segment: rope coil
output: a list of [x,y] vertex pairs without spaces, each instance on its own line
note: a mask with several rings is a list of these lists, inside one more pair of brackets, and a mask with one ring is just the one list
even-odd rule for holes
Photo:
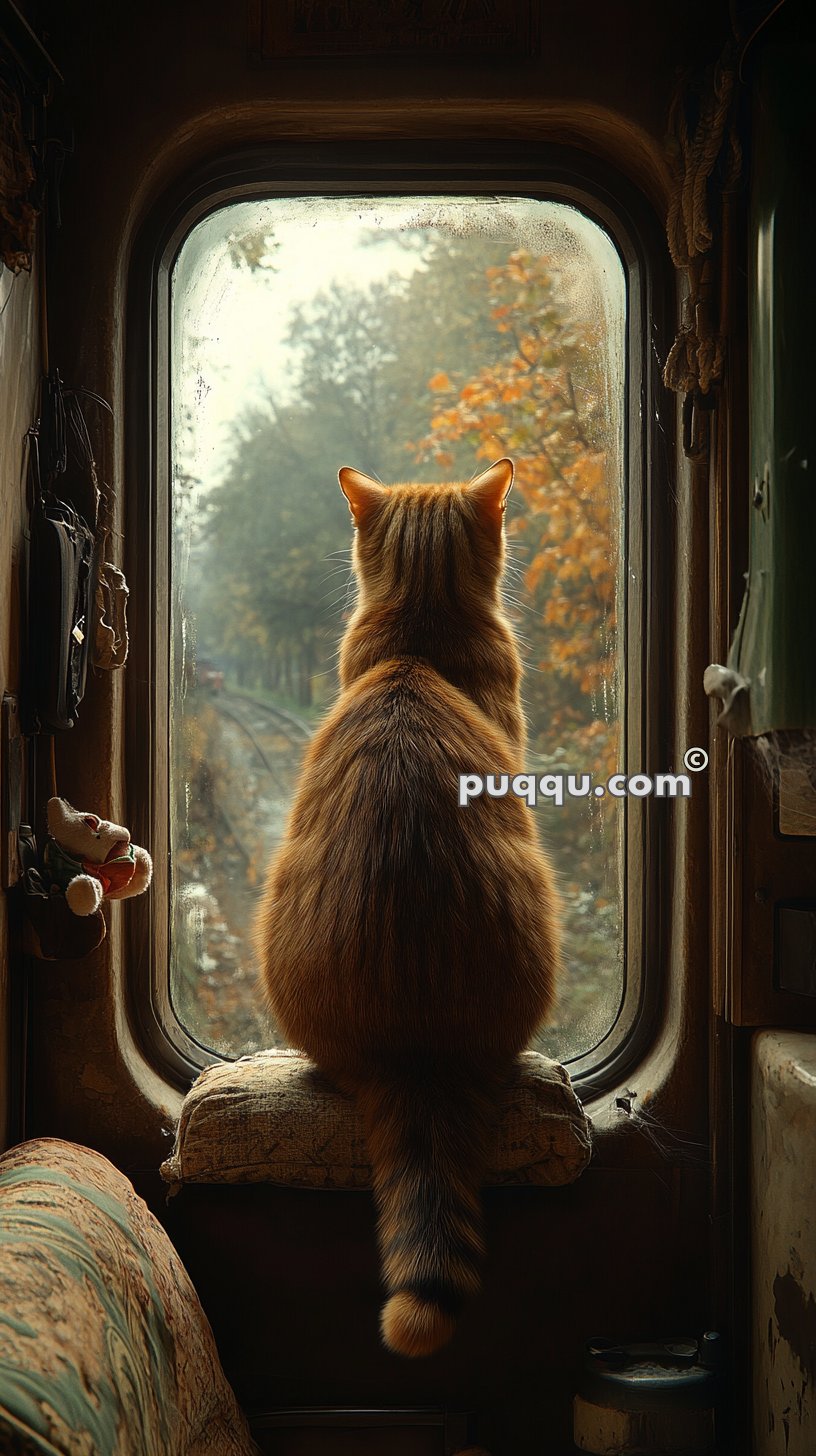
[[[709,67],[696,87],[680,84],[669,112],[669,151],[675,181],[666,222],[669,249],[676,269],[687,273],[689,285],[684,305],[684,319],[664,365],[663,380],[668,388],[684,394],[708,394],[712,386],[722,382],[725,359],[725,341],[713,323],[715,278],[712,257],[714,234],[709,208],[709,185],[719,163],[722,170],[721,192],[733,190],[740,173],[742,157],[733,112],[736,72],[736,56],[730,43],[717,66]],[[691,99],[697,100],[696,122],[690,128],[688,112]]]

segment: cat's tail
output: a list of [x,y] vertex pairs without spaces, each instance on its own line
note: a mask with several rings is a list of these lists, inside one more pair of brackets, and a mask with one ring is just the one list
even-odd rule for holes
[[388,1349],[408,1357],[428,1356],[446,1344],[454,1333],[456,1315],[467,1298],[478,1292],[483,1254],[482,1215],[479,1191],[484,1176],[495,1113],[496,1093],[494,1079],[457,1078],[450,1069],[440,1076],[418,1071],[357,1089],[357,1100],[364,1119],[379,1216],[378,1227],[383,1281],[389,1296],[381,1315],[381,1334]]

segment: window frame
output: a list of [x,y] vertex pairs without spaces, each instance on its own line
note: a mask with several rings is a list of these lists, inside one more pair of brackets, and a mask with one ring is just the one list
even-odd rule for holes
[[[131,488],[126,492],[126,563],[134,600],[144,605],[134,619],[126,687],[125,767],[129,813],[137,841],[150,845],[157,868],[150,905],[134,900],[126,939],[128,1013],[144,1053],[164,1079],[184,1089],[203,1067],[225,1059],[197,1042],[176,1017],[170,994],[169,726],[171,433],[171,277],[176,258],[191,230],[208,215],[230,203],[280,195],[516,195],[568,203],[604,228],[620,255],[627,281],[624,466],[624,668],[621,678],[625,761],[621,770],[656,772],[669,768],[668,685],[659,668],[667,653],[667,512],[657,507],[666,498],[674,430],[674,401],[660,381],[659,359],[665,357],[672,306],[672,280],[661,227],[643,195],[609,165],[574,149],[532,141],[487,143],[282,143],[227,153],[180,181],[153,211],[134,245],[128,298],[126,376],[126,457]],[[658,914],[666,884],[666,837],[671,833],[668,809],[652,798],[624,800],[624,990],[617,1018],[596,1047],[567,1063],[578,1092],[586,1101],[619,1082],[646,1052],[656,1032],[664,991],[666,917]]]

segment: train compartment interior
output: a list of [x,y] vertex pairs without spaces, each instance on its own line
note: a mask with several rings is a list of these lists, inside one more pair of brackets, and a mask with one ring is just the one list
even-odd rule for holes
[[[814,184],[809,107],[816,59],[802,0],[689,0],[688,5],[357,0],[178,0],[174,5],[0,0],[0,873],[0,1451],[22,1456],[567,1456],[811,1456],[816,1446],[816,710],[812,364]],[[467,482],[508,456],[516,473],[503,502],[505,610],[520,644],[527,737],[521,778],[476,761],[459,778],[459,823],[500,799],[522,799],[556,873],[563,962],[557,1000],[496,1095],[481,1192],[485,1251],[479,1294],[464,1301],[449,1343],[410,1359],[384,1341],[378,1223],[393,1186],[438,1146],[433,1096],[413,1067],[415,1147],[381,1185],[364,1107],[298,1051],[259,991],[258,911],[268,862],[286,843],[298,781],[318,772],[355,610],[351,509],[362,567],[363,509],[388,482]],[[414,1273],[414,1286],[448,1320],[450,1288]],[[426,623],[431,665],[450,624]],[[401,1224],[384,1267],[410,1238]],[[415,863],[433,834],[416,828]],[[316,926],[323,884],[307,900]]]

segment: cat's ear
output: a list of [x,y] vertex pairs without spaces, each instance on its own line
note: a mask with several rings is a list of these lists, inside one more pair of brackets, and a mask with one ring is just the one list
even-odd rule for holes
[[501,528],[507,497],[513,484],[514,472],[513,462],[506,457],[494,463],[466,486],[466,495],[489,520],[494,525]]
[[339,470],[339,483],[349,505],[350,512],[356,526],[362,526],[377,505],[385,499],[386,491],[383,486],[364,474],[350,467],[344,467]]

